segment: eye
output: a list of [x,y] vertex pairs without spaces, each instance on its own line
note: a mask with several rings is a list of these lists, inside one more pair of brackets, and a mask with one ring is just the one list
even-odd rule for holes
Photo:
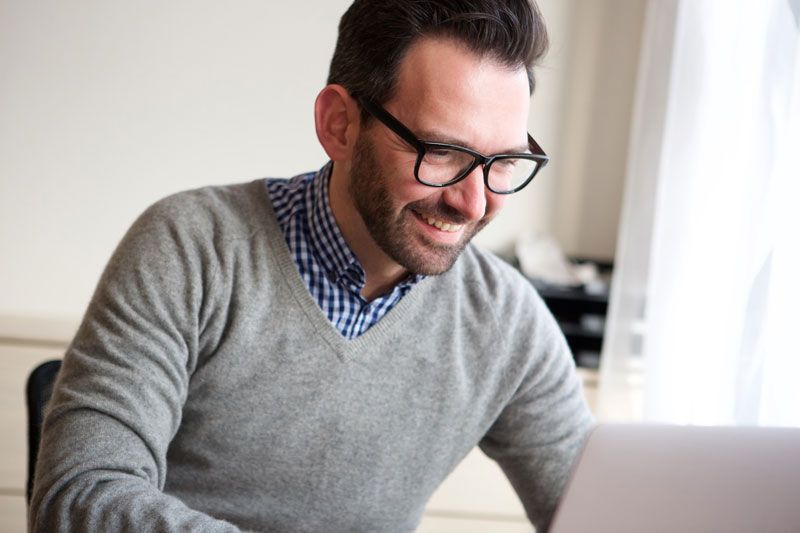
[[504,174],[513,173],[519,164],[519,160],[515,159],[499,159],[494,161],[493,167],[495,171]]
[[430,148],[425,155],[425,162],[432,164],[442,165],[443,164],[454,164],[458,162],[459,157],[459,153],[452,150],[440,148]]
[[427,151],[427,155],[429,155],[433,158],[442,158],[451,157],[453,153],[449,150],[443,149],[435,149]]

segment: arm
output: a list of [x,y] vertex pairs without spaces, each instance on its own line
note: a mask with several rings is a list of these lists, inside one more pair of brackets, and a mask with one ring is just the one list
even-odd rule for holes
[[181,501],[162,492],[167,472],[166,456],[169,443],[179,427],[189,379],[197,363],[207,292],[213,281],[211,253],[203,250],[202,240],[191,236],[205,231],[196,225],[174,222],[191,217],[191,207],[169,199],[153,206],[133,225],[110,260],[76,336],[67,351],[44,424],[29,517],[30,531],[174,531],[179,530],[238,531],[234,526],[188,508]]
[[506,316],[530,316],[534,311],[533,330],[527,329],[531,322],[526,322],[525,334],[510,335],[513,350],[525,354],[525,365],[520,369],[522,380],[513,396],[480,444],[481,449],[499,464],[520,498],[530,520],[539,531],[547,531],[557,503],[569,475],[574,460],[593,421],[585,402],[572,357],[558,326],[542,301],[537,296],[532,302],[529,298],[527,309],[519,309]]

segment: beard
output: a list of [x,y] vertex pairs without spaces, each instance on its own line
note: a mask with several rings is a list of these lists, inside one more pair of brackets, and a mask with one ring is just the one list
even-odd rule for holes
[[[351,170],[350,193],[358,212],[378,247],[394,261],[413,274],[430,275],[443,274],[451,268],[460,254],[474,236],[490,221],[487,217],[475,222],[470,222],[457,210],[443,202],[440,194],[437,201],[419,200],[402,206],[398,211],[392,200],[390,179],[403,179],[389,176],[378,164],[371,141],[362,132],[356,142]],[[464,224],[462,239],[453,245],[433,242],[417,231],[417,213],[424,213],[435,218],[457,224]]]

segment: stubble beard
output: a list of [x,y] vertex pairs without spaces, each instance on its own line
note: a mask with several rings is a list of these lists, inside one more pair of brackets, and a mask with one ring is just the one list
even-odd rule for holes
[[[362,132],[356,142],[351,170],[349,191],[358,212],[376,244],[394,261],[413,274],[438,275],[447,272],[470,241],[489,221],[486,217],[475,223],[469,223],[463,215],[449,205],[421,200],[407,204],[395,215],[395,207],[391,201],[389,177],[378,165],[372,144]],[[465,224],[462,240],[450,245],[432,242],[416,230],[415,211],[457,224]]]

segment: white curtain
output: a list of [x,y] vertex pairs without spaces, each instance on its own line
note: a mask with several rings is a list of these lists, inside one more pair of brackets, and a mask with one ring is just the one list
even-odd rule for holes
[[599,402],[599,418],[697,424],[800,425],[800,0],[650,0],[646,20],[629,163],[607,331],[602,357]]

